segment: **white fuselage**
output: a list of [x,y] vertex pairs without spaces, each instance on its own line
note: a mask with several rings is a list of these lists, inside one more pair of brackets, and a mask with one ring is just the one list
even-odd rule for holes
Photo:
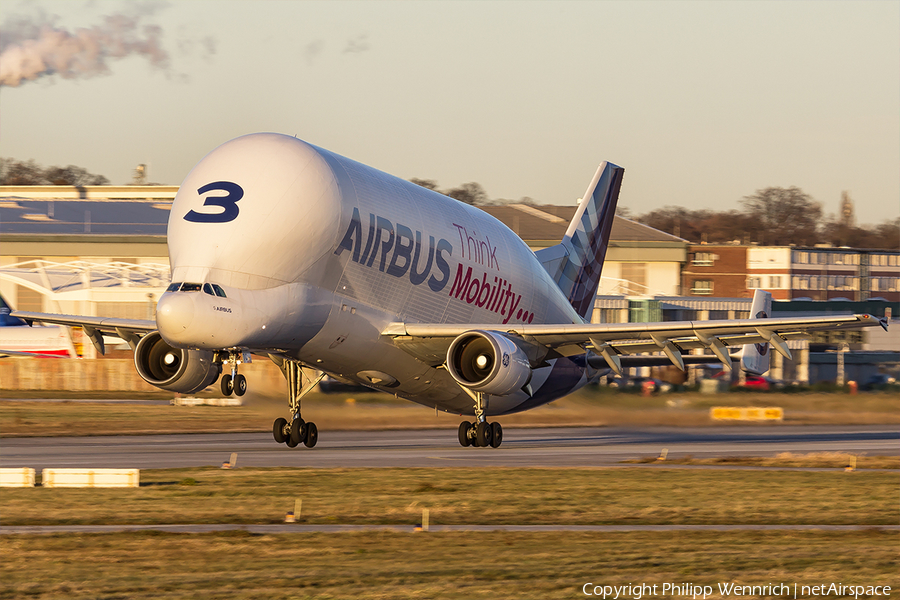
[[[387,375],[379,389],[452,412],[471,412],[472,400],[446,372],[412,357],[380,334],[391,323],[493,323],[500,332],[517,323],[578,323],[582,321],[525,243],[498,220],[473,207],[293,138],[276,134],[254,134],[228,142],[207,155],[187,176],[174,201],[167,230],[173,282],[217,284],[225,297],[211,290],[167,292],[160,300],[157,321],[161,335],[175,347],[216,350],[246,348],[255,352],[286,355],[332,374],[371,385],[371,372]],[[489,400],[489,414],[500,414],[548,401],[519,392]],[[567,390],[584,383],[583,373],[572,363],[556,370],[565,376]],[[547,381],[553,366],[536,369],[531,382],[536,391]]]

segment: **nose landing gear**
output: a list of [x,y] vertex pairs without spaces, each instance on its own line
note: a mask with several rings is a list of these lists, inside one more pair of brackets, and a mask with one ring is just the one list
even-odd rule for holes
[[247,390],[247,381],[244,375],[237,373],[237,366],[243,362],[243,352],[231,351],[226,358],[222,359],[222,363],[230,363],[231,367],[231,373],[223,375],[221,382],[221,390],[224,396],[231,396],[233,392],[238,396],[243,396]]

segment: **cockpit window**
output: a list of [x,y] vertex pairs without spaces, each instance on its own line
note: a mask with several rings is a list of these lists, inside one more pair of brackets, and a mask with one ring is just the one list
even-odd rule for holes
[[207,283],[202,284],[198,283],[191,283],[173,282],[167,288],[166,292],[175,292],[179,291],[186,292],[193,292],[202,291],[209,295],[225,298],[227,297],[225,292],[219,285]]

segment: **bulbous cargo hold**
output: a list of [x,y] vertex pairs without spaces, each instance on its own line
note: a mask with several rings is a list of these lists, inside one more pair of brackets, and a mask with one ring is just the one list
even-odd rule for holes
[[137,372],[146,381],[152,385],[168,391],[187,394],[195,393],[216,382],[221,372],[221,363],[214,362],[212,351],[176,349],[168,345],[158,332],[151,332],[141,339],[134,350],[134,361]]
[[240,137],[220,145],[200,161],[185,178],[173,203],[168,225],[168,242],[173,281],[210,282],[227,287],[255,290],[316,278],[309,271],[320,271],[324,266],[313,267],[330,256],[340,238],[343,213],[342,193],[324,151],[290,136],[268,132]]

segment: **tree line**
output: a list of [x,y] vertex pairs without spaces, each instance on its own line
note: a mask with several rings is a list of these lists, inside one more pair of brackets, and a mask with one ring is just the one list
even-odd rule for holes
[[862,248],[900,249],[900,218],[885,220],[879,225],[855,225],[851,219],[838,215],[824,216],[821,205],[797,187],[784,188],[769,187],[741,199],[742,209],[721,210],[691,209],[675,206],[668,206],[631,218],[644,224],[695,243],[733,243],[784,246],[790,245],[809,246],[824,244]]
[[44,167],[38,164],[34,160],[22,161],[9,158],[0,158],[0,185],[68,185],[72,186],[109,185],[110,181],[105,176],[94,174],[81,167],[70,165],[64,167],[56,166]]
[[[692,209],[676,206],[668,206],[639,215],[632,215],[628,207],[619,207],[617,214],[695,243],[723,244],[732,243],[783,246],[791,245],[812,246],[819,244],[865,248],[900,249],[900,218],[884,221],[878,225],[856,225],[848,218],[838,216],[824,216],[821,204],[797,187],[768,187],[741,199],[742,208],[718,211],[709,209]],[[411,182],[473,205],[503,204],[512,201],[491,201],[479,183],[470,182],[448,190],[440,190],[434,180],[412,178]],[[532,198],[525,197],[515,202],[533,204]]]

